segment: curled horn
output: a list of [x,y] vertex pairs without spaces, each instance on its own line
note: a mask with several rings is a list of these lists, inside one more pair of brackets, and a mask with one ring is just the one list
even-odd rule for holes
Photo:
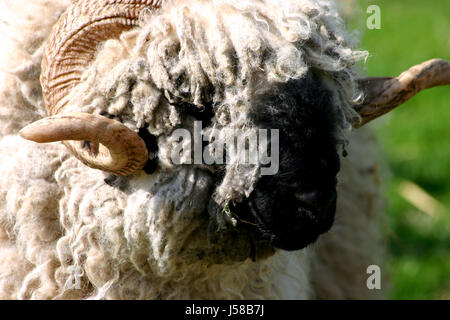
[[[87,165],[99,169],[115,173],[117,175],[126,175],[139,170],[144,166],[147,161],[148,155],[144,141],[134,132],[118,121],[112,120],[102,116],[84,113],[71,112],[73,113],[60,114],[44,118],[33,123],[22,129],[19,133],[23,138],[41,143],[60,141],[65,141],[66,146],[72,151],[77,158]],[[68,141],[64,140],[77,140],[82,142]]]
[[[139,17],[143,10],[156,8],[160,6],[160,0],[79,0],[74,2],[60,18],[47,42],[41,66],[41,83],[44,99],[49,117],[38,121],[26,127],[20,132],[21,136],[32,141],[41,142],[63,141],[75,156],[88,166],[110,172],[117,175],[130,175],[142,169],[148,160],[148,152],[144,142],[136,133],[120,123],[98,115],[65,112],[68,103],[67,98],[69,93],[80,81],[84,69],[94,58],[99,43],[111,39],[119,38],[122,32],[129,30],[138,25]],[[108,138],[107,133],[114,133],[115,142]],[[82,143],[66,140],[82,140]]]
[[450,84],[450,63],[441,59],[433,59],[412,67],[395,78],[383,77],[376,77],[359,79],[359,84],[363,91],[364,95],[364,99],[362,103],[354,108],[361,117],[362,121],[355,124],[355,127],[360,127],[386,113],[405,102],[422,90],[437,86]]

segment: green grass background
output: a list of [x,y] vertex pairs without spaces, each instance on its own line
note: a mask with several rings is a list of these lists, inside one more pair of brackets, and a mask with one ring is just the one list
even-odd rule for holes
[[[427,89],[391,113],[374,121],[372,125],[379,134],[381,148],[390,173],[382,177],[384,192],[388,200],[387,206],[389,229],[389,270],[393,287],[388,297],[394,299],[450,299],[450,86]],[[370,59],[361,67],[369,76],[395,76],[412,66],[429,59],[438,57],[450,61],[450,0],[389,0],[379,1],[357,0],[357,14],[350,19],[350,27],[359,30],[363,39],[360,46],[370,52]],[[422,212],[403,198],[399,192],[399,186],[402,181],[410,181],[418,185],[443,205],[445,210],[434,217]],[[372,4],[378,5],[381,10],[381,29],[369,30],[366,26],[366,19],[370,16],[365,9]]]

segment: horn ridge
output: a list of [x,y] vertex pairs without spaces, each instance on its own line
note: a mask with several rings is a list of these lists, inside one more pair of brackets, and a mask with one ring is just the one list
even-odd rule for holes
[[[99,44],[109,39],[117,39],[124,32],[138,25],[140,16],[144,9],[159,8],[161,0],[74,0],[71,5],[60,18],[47,41],[42,60],[40,80],[44,99],[49,117],[40,120],[22,129],[19,133],[23,138],[41,143],[57,141],[62,141],[75,156],[88,166],[110,172],[117,175],[130,175],[144,168],[148,158],[148,152],[144,141],[138,134],[119,122],[102,116],[76,112],[66,113],[69,93],[80,81],[85,68],[93,61]],[[81,143],[73,140],[86,141]]]
[[[48,40],[42,61],[41,82],[44,97],[49,115],[59,113],[64,107],[66,102],[61,100],[79,83],[84,69],[94,58],[98,44],[109,39],[114,39],[119,37],[121,33],[138,25],[140,14],[145,9],[159,7],[161,1],[149,0],[104,0],[100,1],[88,0],[80,0],[70,7],[61,17]],[[72,79],[65,80],[68,73],[72,73]],[[58,84],[62,82],[67,84],[62,87]],[[76,61],[67,57],[76,57]]]

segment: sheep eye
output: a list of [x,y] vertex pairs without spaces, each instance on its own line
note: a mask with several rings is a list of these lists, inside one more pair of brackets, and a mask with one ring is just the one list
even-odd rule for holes
[[158,162],[158,159],[157,154],[158,150],[157,137],[149,133],[148,129],[144,127],[139,129],[138,135],[142,138],[146,145],[146,147],[148,151],[148,159],[143,169],[147,174],[151,174],[156,170]]

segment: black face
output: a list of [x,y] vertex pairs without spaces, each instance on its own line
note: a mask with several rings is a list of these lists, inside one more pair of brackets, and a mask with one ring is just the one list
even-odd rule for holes
[[340,163],[336,148],[336,115],[331,103],[331,94],[323,88],[311,73],[308,77],[280,85],[263,94],[254,101],[254,121],[260,128],[279,129],[279,148],[280,162],[278,174],[261,177],[249,199],[233,207],[237,215],[245,215],[258,226],[258,231],[276,247],[287,250],[295,250],[303,248],[317,239],[319,235],[329,230],[333,223],[336,207],[336,176],[340,167]]
[[[316,241],[319,235],[329,230],[333,224],[337,201],[336,187],[337,181],[336,176],[340,168],[336,136],[338,119],[335,108],[332,103],[331,94],[311,72],[303,78],[277,85],[256,97],[252,103],[253,111],[251,115],[255,125],[262,129],[279,129],[279,169],[276,174],[263,176],[258,181],[250,197],[241,203],[229,204],[231,212],[242,222],[248,222],[241,226],[255,250],[263,245],[253,245],[260,240],[285,250],[299,250]],[[210,238],[215,239],[221,236],[217,231],[224,218],[224,209],[211,199],[208,209],[210,220]],[[213,114],[211,107],[199,112],[195,106],[187,105],[179,105],[187,112],[208,125]],[[219,167],[215,179],[218,185],[222,180],[224,172]],[[153,172],[157,158],[147,164],[149,173]],[[150,141],[149,137],[140,135],[146,141]]]

